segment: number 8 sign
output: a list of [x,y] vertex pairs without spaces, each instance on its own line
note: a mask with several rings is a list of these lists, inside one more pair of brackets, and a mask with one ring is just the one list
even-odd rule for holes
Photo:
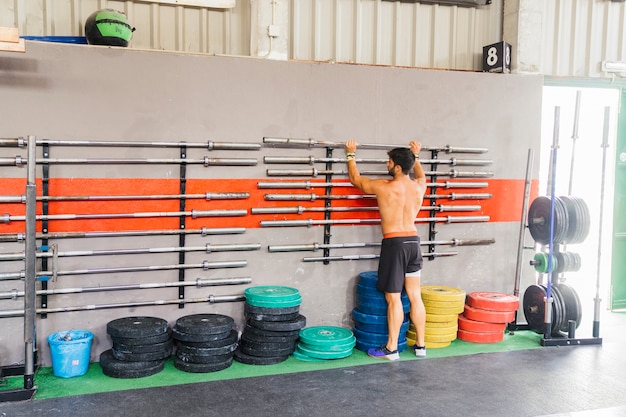
[[485,46],[483,48],[483,72],[510,73],[511,69],[511,45],[505,42],[499,42],[494,44]]

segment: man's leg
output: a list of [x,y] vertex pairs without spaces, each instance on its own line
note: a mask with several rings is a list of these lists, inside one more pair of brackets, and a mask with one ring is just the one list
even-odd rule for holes
[[407,276],[405,282],[405,288],[411,304],[410,311],[410,317],[416,329],[416,343],[418,347],[424,347],[425,343],[424,339],[425,335],[426,319],[426,314],[424,305],[421,296],[421,283],[420,285],[421,277]]
[[386,346],[390,351],[394,351],[398,349],[398,343],[401,326],[404,320],[404,313],[401,298],[401,293],[385,293],[385,297],[388,304],[387,314],[388,330],[388,340]]

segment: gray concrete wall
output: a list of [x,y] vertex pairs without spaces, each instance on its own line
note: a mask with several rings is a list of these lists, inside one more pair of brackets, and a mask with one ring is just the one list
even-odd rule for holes
[[[275,61],[27,42],[25,54],[0,53],[0,137],[27,136],[63,140],[167,141],[261,143],[264,136],[303,138],[342,142],[353,137],[362,143],[405,144],[416,138],[428,146],[488,147],[485,155],[440,155],[493,160],[494,180],[524,181],[527,149],[540,147],[542,77],[366,66]],[[187,271],[187,279],[251,276],[253,285],[285,285],[298,288],[303,296],[301,310],[310,325],[338,325],[351,327],[350,313],[354,305],[354,284],[359,272],[376,269],[377,261],[302,262],[304,256],[322,256],[322,252],[268,253],[268,245],[323,242],[323,226],[307,228],[249,228],[242,234],[187,238],[187,245],[261,243],[259,252],[188,253],[187,262],[247,260],[246,268]],[[483,223],[439,224],[437,239],[496,239],[496,245],[452,248],[442,247],[437,250],[457,250],[458,255],[425,262],[423,285],[448,285],[471,291],[513,292],[519,221]],[[46,336],[61,329],[82,328],[95,332],[92,360],[112,345],[106,333],[106,323],[114,318],[136,315],[158,316],[173,324],[180,316],[202,312],[229,314],[242,324],[242,302],[215,304],[188,304],[183,310],[175,306],[134,307],[50,314],[36,323],[42,365],[51,364]],[[274,180],[265,176],[265,169],[284,167],[263,164],[263,156],[287,155],[324,157],[325,149],[304,150],[263,148],[258,151],[219,151],[189,150],[188,157],[257,158],[256,167],[188,167],[187,178]],[[85,165],[53,165],[52,178],[178,178],[178,165]],[[50,307],[177,299],[176,288],[50,296]],[[177,271],[82,275],[58,278],[50,288],[83,287],[177,280]],[[161,247],[178,245],[177,236],[150,237],[59,239],[60,250]],[[78,257],[61,260],[63,270],[177,263],[177,254],[103,257]],[[105,149],[53,147],[54,158],[101,157],[178,158],[178,149],[112,148]],[[0,366],[23,361],[23,327],[21,318],[0,318]],[[381,238],[377,225],[342,226],[332,226],[332,243],[378,242]],[[243,293],[245,285],[186,289],[188,298]],[[0,182],[27,176],[25,168],[1,167]],[[0,301],[0,312],[23,308],[22,299]],[[23,251],[22,243],[0,242],[0,253]],[[26,149],[0,148],[0,157],[26,156]],[[331,255],[372,254],[376,249],[333,250]],[[1,262],[0,273],[23,269],[23,262]],[[21,281],[0,281],[0,292],[22,287]],[[362,151],[358,156],[385,158],[385,151]],[[233,208],[252,208],[258,201],[233,202]],[[499,194],[503,210],[507,205],[506,199],[523,197]],[[419,223],[418,231],[425,239],[428,225]],[[490,211],[497,212],[500,201],[493,201]],[[7,232],[12,225],[0,225],[0,234]],[[535,279],[526,266],[525,280]],[[375,164],[361,169],[383,169]]]

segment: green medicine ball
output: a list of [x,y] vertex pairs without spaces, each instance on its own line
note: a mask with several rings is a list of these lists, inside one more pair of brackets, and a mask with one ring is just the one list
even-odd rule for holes
[[131,39],[132,34],[135,29],[131,27],[124,13],[111,9],[102,9],[91,14],[88,18],[85,24],[85,34],[88,44],[93,45],[98,45],[119,46],[126,47]]

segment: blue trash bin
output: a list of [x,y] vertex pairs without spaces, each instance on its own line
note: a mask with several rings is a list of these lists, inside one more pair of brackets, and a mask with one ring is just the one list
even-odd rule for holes
[[48,336],[48,341],[50,348],[53,372],[55,376],[65,378],[83,375],[87,372],[90,358],[90,354],[93,337],[93,333],[86,330],[70,330],[68,331],[59,331]]

